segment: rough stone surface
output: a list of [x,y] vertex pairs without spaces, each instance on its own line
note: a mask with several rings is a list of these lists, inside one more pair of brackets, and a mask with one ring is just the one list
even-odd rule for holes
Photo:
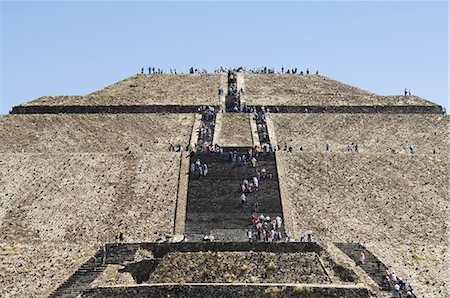
[[371,297],[367,288],[361,287],[331,286],[302,284],[292,285],[269,284],[259,285],[248,285],[236,284],[225,285],[221,284],[217,285],[179,285],[169,284],[167,285],[145,285],[134,287],[109,287],[92,289],[82,295],[82,297],[93,297],[97,298],[110,297],[197,297],[201,298],[206,297],[221,297],[225,298],[234,297],[291,297],[304,298],[308,297],[335,298],[347,298],[345,297],[360,298]]
[[28,153],[47,152],[118,152],[122,153],[147,152],[168,152],[169,142],[174,145],[181,144],[185,146],[189,143],[194,115],[190,114],[146,114],[120,115],[101,114],[97,115],[14,115],[0,116],[0,153],[24,152]]
[[331,152],[347,152],[348,146],[352,142],[358,144],[358,152],[366,154],[394,153],[409,154],[409,145],[414,144],[415,155],[424,155],[431,156],[434,148],[439,158],[444,159],[448,151],[449,143],[448,137],[449,117],[442,115],[388,115],[372,114],[368,115],[336,114],[280,114],[272,113],[269,118],[275,123],[275,131],[278,142],[282,147],[286,143],[296,151],[303,147],[304,152],[324,152],[326,143],[331,144]]
[[262,252],[197,252],[195,253],[170,253],[164,257],[162,261],[151,276],[148,282],[153,283],[168,283],[172,282],[185,283],[199,282],[210,283],[229,283],[236,282],[259,283],[330,283],[329,278],[321,266],[317,254],[313,253],[287,253],[281,254]]
[[5,298],[12,297],[45,297],[79,268],[79,266],[92,256],[97,248],[89,244],[81,244],[48,242],[30,243],[3,241],[3,239],[0,243],[0,296]]
[[292,210],[284,210],[284,217],[290,216],[294,222],[296,238],[308,228],[313,230],[315,239],[323,241],[365,242],[377,256],[387,256],[385,263],[393,265],[402,276],[410,276],[419,293],[429,297],[443,295],[449,276],[447,260],[449,206],[448,187],[448,160],[430,156],[384,155],[321,153],[285,153],[279,156],[284,159],[285,174],[284,178],[288,189],[287,198],[291,202]]
[[254,105],[261,106],[284,105],[340,106],[353,105],[351,106],[366,105],[433,105],[435,104],[415,96],[382,96],[348,85],[320,75],[298,75],[276,74],[244,74],[245,88],[243,98],[249,106]]
[[94,281],[91,285],[93,288],[97,287],[101,287],[118,285],[122,284],[123,285],[132,285],[136,284],[136,283],[132,276],[129,272],[121,272],[119,271],[125,267],[121,265],[108,265],[108,266],[101,276]]
[[221,118],[222,122],[220,126],[221,128],[220,132],[217,137],[216,143],[221,146],[234,147],[248,147],[252,146],[252,132],[250,124],[250,120],[248,114],[224,113]]
[[155,105],[187,105],[191,104],[196,105],[220,105],[218,93],[219,86],[226,90],[222,77],[226,74],[199,74],[189,75],[153,74],[151,75],[136,75],[120,81],[98,91],[92,93],[86,96],[45,96],[23,104],[23,106],[42,105],[50,105],[54,106],[63,105]]
[[[107,242],[112,241],[118,229],[125,231],[125,241],[154,241],[161,232],[171,235],[173,228],[180,155],[175,153],[144,154],[140,155],[91,153],[87,154],[54,154],[2,154],[0,161],[0,242],[9,245],[21,245],[27,249],[23,250],[17,249],[17,253],[4,255],[1,263],[8,267],[15,274],[7,274],[0,290],[0,294],[21,297],[30,295],[42,296],[46,295],[74,272],[82,262],[93,255],[95,249]],[[47,277],[43,270],[67,250],[74,250],[73,262],[66,263],[63,259],[58,265],[58,273]],[[31,273],[34,277],[35,282],[30,282],[29,277]],[[32,272],[24,272],[22,268],[28,268]]]

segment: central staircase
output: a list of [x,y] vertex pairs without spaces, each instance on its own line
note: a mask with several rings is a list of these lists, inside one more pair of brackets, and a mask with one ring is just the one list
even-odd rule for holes
[[200,158],[201,164],[208,164],[208,175],[199,177],[196,173],[190,173],[189,178],[188,194],[186,216],[186,233],[189,241],[200,241],[204,235],[213,234],[216,241],[247,241],[247,231],[253,228],[250,220],[252,215],[258,216],[262,213],[271,217],[282,216],[282,210],[274,153],[260,153],[257,159],[256,168],[265,168],[268,173],[272,173],[273,177],[260,180],[259,190],[247,196],[247,203],[243,206],[239,200],[242,193],[241,186],[244,179],[251,181],[255,174],[255,170],[248,161],[246,165],[239,166],[234,162],[228,160],[229,151],[236,151],[237,154],[242,155],[247,153],[248,148],[225,148],[224,153],[200,154],[191,154],[191,164]]

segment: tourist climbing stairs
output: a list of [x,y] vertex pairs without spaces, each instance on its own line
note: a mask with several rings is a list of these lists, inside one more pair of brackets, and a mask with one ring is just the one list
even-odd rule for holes
[[371,252],[364,248],[365,256],[365,263],[361,264],[359,260],[359,245],[356,243],[335,243],[336,246],[348,256],[366,272],[379,286],[381,288],[379,289],[388,290],[383,288],[384,274],[384,270],[386,266],[375,256]]
[[238,89],[236,73],[234,72],[229,72],[228,75],[228,90],[226,98],[226,111],[229,112],[235,112],[240,111],[240,104],[239,89]]
[[190,159],[191,165],[199,159],[202,164],[207,164],[208,172],[206,176],[200,176],[196,173],[189,173],[189,180],[186,216],[186,233],[189,240],[194,241],[202,240],[203,235],[213,234],[216,241],[247,241],[247,231],[253,228],[250,220],[252,215],[258,216],[262,213],[271,217],[282,216],[282,212],[277,172],[274,155],[269,153],[258,154],[256,167],[260,169],[264,168],[274,176],[260,181],[259,190],[249,195],[247,199],[247,203],[243,205],[240,200],[242,192],[241,186],[244,179],[252,181],[255,171],[250,162],[240,166],[228,159],[230,151],[240,155],[247,154],[249,148],[224,148],[224,154],[212,153],[206,154],[192,153]]
[[266,117],[265,111],[264,111],[260,108],[259,107],[256,111],[256,122],[259,140],[261,145],[265,144],[270,145],[270,140],[267,126]]
[[202,134],[200,132],[200,127],[197,128],[198,134],[198,145],[200,146],[206,142],[209,144],[212,144],[213,140],[216,118],[216,112],[217,112],[214,108],[210,107],[204,107],[200,113],[201,115],[201,124],[207,128],[207,133],[206,133],[204,138],[202,138]]

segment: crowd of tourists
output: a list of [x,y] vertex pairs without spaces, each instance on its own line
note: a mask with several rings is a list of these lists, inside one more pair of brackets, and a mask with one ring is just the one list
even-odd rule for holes
[[[382,289],[388,291],[392,291],[392,297],[396,298],[400,298],[404,297],[411,298],[415,297],[412,287],[409,280],[398,277],[393,267],[392,266],[388,266],[384,268],[383,275],[383,284]],[[366,258],[366,248],[360,241],[358,245],[359,257],[359,264],[364,266]],[[377,260],[377,271],[383,270],[380,267],[381,263]]]
[[234,163],[237,167],[247,166],[253,169],[253,174],[251,178],[244,178],[240,186],[241,188],[241,194],[239,198],[240,204],[244,207],[248,206],[251,197],[254,196],[255,198],[254,202],[251,207],[253,214],[251,218],[251,222],[253,226],[253,230],[248,230],[247,235],[249,241],[264,241],[269,242],[276,241],[280,241],[284,239],[282,224],[282,220],[280,216],[271,219],[269,215],[264,216],[262,213],[258,218],[255,214],[260,213],[260,204],[257,198],[257,194],[260,188],[261,184],[264,184],[264,180],[273,178],[274,177],[273,173],[269,171],[264,167],[258,167],[258,158],[261,151],[258,146],[254,146],[246,151],[248,152],[239,153],[236,151],[229,151],[228,154],[227,161]]
[[[213,73],[241,72],[246,72],[256,74],[276,74],[274,73],[283,74],[293,74],[308,75],[311,73],[308,67],[306,70],[300,70],[297,68],[285,68],[283,65],[278,71],[273,67],[268,67],[266,66],[257,68],[253,68],[247,69],[241,66],[236,68],[219,67],[214,69]],[[177,72],[177,68],[169,68],[169,70],[165,70],[162,68],[158,68],[150,66],[148,67],[142,67],[140,71],[141,75],[146,73],[151,74],[183,74],[183,72]],[[190,67],[188,71],[189,74],[208,74],[209,72],[204,68],[200,68]],[[405,88],[405,96],[411,96],[411,91]],[[317,70],[314,74],[320,74]]]
[[189,149],[189,145],[184,146],[180,144],[173,145],[172,143],[169,143],[168,150],[170,152],[179,152],[188,151]]
[[254,228],[253,230],[248,230],[247,235],[249,242],[259,241],[270,242],[282,241],[284,238],[283,228],[282,224],[282,220],[280,216],[277,216],[272,220],[269,215],[265,216],[261,213],[259,217],[253,216],[251,217],[251,221]]
[[[297,68],[284,68],[284,66],[282,66],[280,71],[277,73],[286,74],[292,74],[309,75],[310,73],[309,67],[304,71]],[[248,70],[249,73],[260,74],[275,74],[276,72],[275,68],[263,67],[259,67],[261,68],[255,68]],[[318,70],[314,73],[319,74]]]
[[215,127],[215,121],[216,111],[213,106],[203,106],[198,108],[198,111],[201,115],[201,122],[197,128],[198,136],[198,146],[197,150],[201,153],[205,153],[214,152],[214,149],[211,140],[212,140]]
[[393,298],[399,298],[404,297],[411,298],[416,297],[413,291],[410,281],[407,279],[403,279],[397,276],[393,266],[389,266],[384,269],[384,274],[383,288],[386,290],[393,290]]
[[[172,69],[171,67],[168,72],[160,68],[150,67],[147,68],[148,74],[164,74],[168,73],[173,74],[177,74],[177,72],[176,68]],[[143,66],[140,73],[143,74],[144,74],[146,70]]]

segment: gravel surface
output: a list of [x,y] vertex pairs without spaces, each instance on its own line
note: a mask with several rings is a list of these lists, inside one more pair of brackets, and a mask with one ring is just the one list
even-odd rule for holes
[[160,74],[152,75],[136,75],[115,83],[102,89],[85,96],[45,96],[23,104],[24,106],[43,105],[59,106],[60,105],[86,105],[90,106],[99,105],[219,105],[218,89],[221,85],[226,91],[225,80],[221,79],[227,74],[196,74],[192,75],[188,74],[182,75]]
[[70,152],[78,153],[85,152],[117,152],[121,153],[148,152],[168,152],[169,142],[174,145],[181,144],[185,146],[189,143],[194,118],[194,114],[86,114],[82,115],[72,114],[61,114],[57,115],[10,115],[0,116],[0,153],[7,153]]
[[244,74],[245,86],[245,91],[242,99],[246,101],[247,105],[315,105],[319,106],[342,105],[346,106],[357,105],[433,105],[435,104],[415,96],[382,96],[342,83],[320,75],[298,75],[276,74],[248,74]]
[[331,144],[331,152],[348,152],[348,145],[352,143],[358,144],[358,153],[370,154],[393,153],[409,154],[409,145],[413,143],[415,155],[422,155],[433,156],[433,148],[441,160],[446,156],[449,146],[448,130],[450,117],[442,115],[423,115],[417,114],[411,115],[399,114],[395,115],[371,114],[281,114],[271,113],[270,117],[275,125],[275,132],[278,142],[282,147],[286,143],[298,152],[301,146],[305,152],[324,152],[326,143]]
[[356,242],[360,240],[373,247],[373,252],[382,259],[386,257],[386,264],[392,264],[404,276],[410,276],[417,289],[427,297],[440,297],[444,284],[448,284],[448,225],[449,217],[448,176],[448,160],[428,156],[344,154],[330,153],[282,153],[279,157],[284,159],[284,177],[288,197],[292,210],[284,210],[284,217],[293,219],[296,237],[309,228],[314,232],[314,239],[322,241]]

